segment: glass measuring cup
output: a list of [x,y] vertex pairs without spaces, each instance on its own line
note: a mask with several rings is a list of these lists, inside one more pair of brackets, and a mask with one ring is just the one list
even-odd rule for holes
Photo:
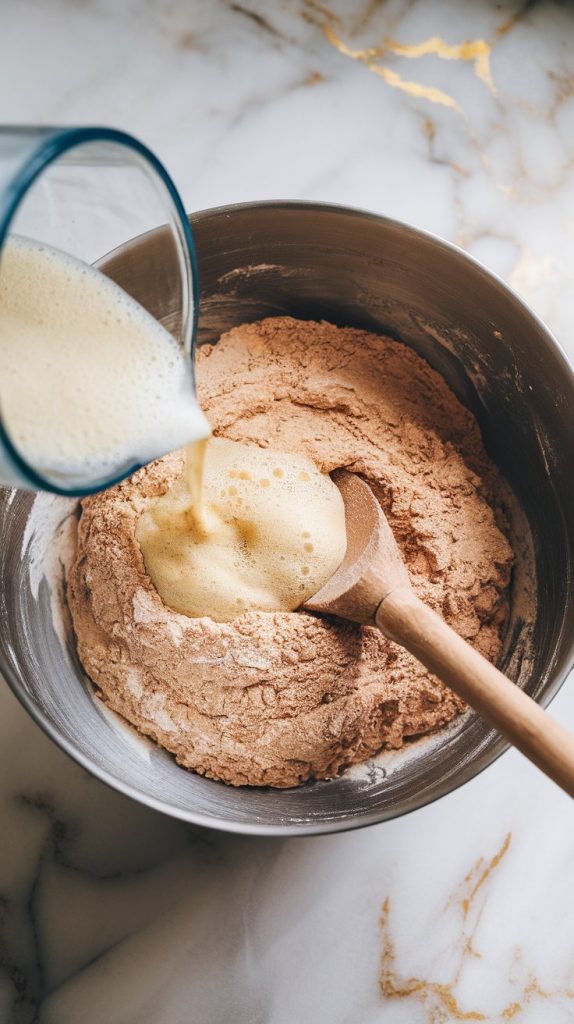
[[[50,127],[0,126],[0,274],[3,248],[10,236],[25,236],[91,264],[131,238],[159,227],[162,234],[161,259],[151,270],[160,287],[165,280],[165,316],[162,322],[179,344],[189,361],[189,374],[193,377],[192,350],[196,324],[197,273],[193,240],[183,205],[171,178],[155,155],[135,138],[114,129],[95,127],[59,128]],[[73,495],[88,494],[119,481],[140,467],[132,462],[117,467],[109,478],[88,479],[68,485],[33,466],[15,447],[0,407],[0,483]],[[131,295],[146,309],[145,293],[140,295],[135,276]]]

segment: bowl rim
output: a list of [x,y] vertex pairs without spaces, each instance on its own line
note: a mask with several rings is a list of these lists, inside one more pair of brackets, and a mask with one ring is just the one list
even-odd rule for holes
[[[201,812],[188,811],[144,793],[117,778],[113,773],[95,763],[58,731],[21,685],[12,667],[0,649],[0,672],[16,697],[35,722],[52,741],[75,762],[107,786],[145,806],[187,823],[228,833],[267,837],[287,837],[321,835],[350,831],[393,820],[432,804],[460,788],[481,774],[512,747],[502,736],[484,757],[484,763],[478,765],[466,764],[454,780],[449,779],[440,792],[427,796],[423,793],[408,807],[391,816],[377,811],[352,815],[339,821],[289,823],[273,825],[218,818]],[[382,223],[415,239],[422,237],[436,247],[465,262],[498,287],[505,299],[532,320],[548,346],[553,349],[574,389],[574,367],[561,344],[541,318],[501,277],[459,246],[431,232],[395,218],[359,207],[323,202],[300,200],[259,200],[207,208],[188,215],[191,227],[214,216],[228,217],[240,212],[260,209],[317,213],[334,213],[355,219]],[[553,678],[539,703],[543,708],[547,708],[561,688],[574,667],[574,638],[570,644],[562,671]],[[115,253],[146,236],[141,235],[127,241],[113,251]],[[6,497],[10,504],[19,489],[11,488]],[[108,253],[97,261],[100,266],[113,253]]]

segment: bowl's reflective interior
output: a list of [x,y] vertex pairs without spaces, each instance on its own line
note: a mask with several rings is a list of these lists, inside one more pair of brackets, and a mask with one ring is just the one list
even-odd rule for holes
[[[574,481],[568,465],[574,452],[574,421],[564,415],[574,407],[572,373],[542,327],[495,279],[453,250],[402,225],[352,211],[301,204],[258,204],[203,213],[194,218],[202,291],[199,342],[214,342],[223,330],[249,320],[285,313],[387,331],[413,345],[441,372],[479,419],[488,448],[521,500],[532,528],[538,581],[538,607],[530,641],[516,600],[505,668],[538,699],[548,702],[571,666],[574,607],[572,593]],[[4,492],[0,500],[0,658],[3,671],[26,706],[59,743],[96,774],[137,798],[179,816],[219,827],[258,832],[327,831],[382,820],[412,809],[454,788],[492,761],[505,745],[474,713],[436,737],[411,744],[407,756],[384,756],[331,782],[318,782],[287,791],[230,788],[180,769],[170,755],[135,736],[96,701],[79,667],[70,634],[59,628],[51,607],[55,596],[40,569],[49,562],[50,530],[31,530],[28,521],[34,498],[23,492]],[[115,253],[106,263],[106,271],[166,322],[173,313],[157,288],[154,267],[161,263],[162,233],[139,238]],[[51,509],[60,518],[73,507]],[[529,647],[532,659],[521,657]]]

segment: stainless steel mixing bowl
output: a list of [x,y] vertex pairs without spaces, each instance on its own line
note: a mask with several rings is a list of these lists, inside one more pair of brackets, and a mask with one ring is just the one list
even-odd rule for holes
[[[479,421],[487,447],[519,498],[530,522],[536,558],[538,605],[533,628],[531,661],[522,656],[527,635],[517,595],[504,666],[541,704],[548,704],[573,664],[574,608],[574,378],[572,369],[546,328],[505,285],[458,249],[403,224],[363,212],[332,206],[298,203],[258,203],[206,211],[192,217],[202,290],[198,343],[210,343],[231,326],[276,313],[322,319],[392,333],[413,347],[441,372]],[[506,744],[474,714],[433,742],[417,741],[405,758],[377,759],[368,769],[352,770],[337,780],[306,785],[290,791],[231,788],[180,769],[169,754],[129,739],[94,697],[79,667],[71,640],[54,624],[48,583],[36,580],[38,555],[27,524],[34,496],[25,492],[5,491],[0,500],[0,667],[19,699],[45,731],[79,763],[112,786],[146,804],[186,820],[232,831],[266,834],[298,834],[335,831],[370,824],[408,812],[454,789],[494,761]],[[162,274],[162,232],[135,239],[103,261],[106,271],[167,324],[177,313],[169,283]]]

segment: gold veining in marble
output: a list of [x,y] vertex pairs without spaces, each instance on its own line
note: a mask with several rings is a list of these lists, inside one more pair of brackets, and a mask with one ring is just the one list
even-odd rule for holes
[[531,1009],[534,1004],[552,999],[574,1001],[574,991],[567,985],[549,989],[544,987],[533,972],[524,970],[520,947],[515,948],[513,964],[521,970],[511,969],[507,982],[514,988],[513,998],[501,1009],[494,1014],[477,1006],[466,1008],[461,1002],[457,990],[469,958],[483,960],[483,954],[475,949],[474,942],[482,917],[492,896],[488,891],[490,881],[511,847],[511,833],[508,833],[498,851],[488,860],[480,856],[447,901],[444,913],[458,913],[459,928],[446,952],[448,963],[455,961],[448,980],[436,980],[414,976],[405,976],[398,968],[398,957],[391,931],[391,905],[388,896],[383,902],[380,920],[382,935],[382,948],[380,961],[379,988],[383,999],[413,999],[424,1011],[426,1024],[450,1024],[461,1021],[488,1021],[492,1024],[513,1020]]
[[[546,73],[555,87],[551,103],[543,108],[516,96],[500,98],[491,68],[492,56],[497,46],[521,22],[535,1],[527,0],[513,13],[501,21],[488,36],[451,43],[437,33],[415,43],[405,43],[392,33],[401,21],[390,13],[383,18],[389,33],[378,37],[377,45],[353,47],[349,40],[365,30],[375,31],[375,17],[383,5],[381,0],[370,0],[356,17],[348,10],[344,19],[319,0],[302,0],[304,17],[322,30],[330,44],[344,56],[363,64],[369,72],[382,79],[385,84],[410,96],[450,110],[463,118],[467,128],[470,144],[495,188],[510,200],[530,203],[555,193],[574,166],[574,157],[558,164],[550,180],[536,183],[531,168],[525,166],[520,145],[512,146],[512,165],[505,175],[496,170],[487,151],[487,141],[478,137],[473,117],[463,109],[460,98],[441,88],[414,80],[389,65],[389,58],[416,60],[427,57],[448,61],[457,61],[471,65],[477,78],[488,89],[499,115],[489,123],[489,142],[498,135],[507,133],[506,115],[508,107],[518,108],[528,115],[547,124],[554,119],[559,109],[574,93],[574,72],[549,68]],[[458,171],[462,169],[452,163],[453,170]]]
[[[473,869],[469,872],[465,878],[464,882],[472,882],[472,886],[468,895],[464,896],[461,900],[461,906],[464,917],[466,917],[477,894],[508,851],[511,840],[511,833],[508,833],[501,848],[493,857],[485,867],[482,857],[479,859]],[[474,880],[478,871],[478,877]]]
[[381,994],[385,999],[414,998],[423,1005],[427,1015],[428,1024],[444,1024],[448,1021],[484,1021],[488,1018],[479,1010],[464,1010],[460,1005],[454,991],[458,978],[449,983],[436,982],[416,977],[402,978],[396,968],[396,953],[390,930],[390,902],[387,896],[383,904],[380,921],[383,938],[383,943],[380,963],[379,986]]
[[481,915],[477,915],[472,928],[468,930],[467,924],[469,913],[478,894],[507,853],[510,846],[511,838],[510,832],[497,852],[486,865],[481,857],[464,878],[456,902],[462,912],[462,924],[460,934],[457,939],[459,966],[452,980],[446,983],[417,977],[403,978],[396,969],[396,953],[390,930],[390,902],[388,898],[384,901],[381,916],[381,926],[383,937],[379,983],[381,994],[386,998],[413,998],[423,1005],[427,1016],[428,1024],[445,1024],[449,1021],[487,1021],[487,1017],[479,1008],[466,1009],[460,1004],[455,991],[465,964],[469,957],[480,958],[481,954],[474,948],[473,940]]
[[502,1020],[510,1020],[522,1011],[522,1004],[515,1002],[511,1002],[508,1006],[504,1008],[501,1014]]
[[436,126],[433,120],[429,117],[425,117],[423,124],[423,130],[426,137],[430,144],[434,141],[436,134]]
[[304,81],[304,85],[310,86],[318,84],[325,81],[324,75],[318,71],[309,72]]
[[[433,56],[443,60],[471,63],[478,79],[496,96],[496,90],[491,71],[490,63],[492,44],[482,38],[452,44],[436,34],[417,43],[407,44],[386,35],[381,45],[354,49],[345,42],[337,28],[341,19],[317,0],[306,0],[305,7],[310,18],[322,28],[329,42],[343,55],[363,63],[371,73],[378,75],[389,85],[411,95],[462,113],[461,106],[453,96],[437,87],[406,79],[400,73],[380,62],[390,55],[415,60],[427,56]],[[379,5],[373,2],[369,9],[369,17],[363,16],[360,24],[366,24]]]
[[461,108],[454,98],[442,90],[432,86],[427,86],[420,83],[403,79],[400,74],[384,65],[376,63],[376,59],[384,53],[384,49],[378,48],[359,49],[355,50],[348,47],[335,31],[331,25],[324,25],[324,32],[330,43],[346,56],[360,61],[366,65],[369,71],[381,77],[389,85],[417,98],[423,98],[429,101],[461,112]]
[[369,64],[369,70],[383,78],[387,84],[417,98],[424,98],[433,103],[449,107],[461,113],[461,108],[454,98],[438,88],[403,79],[397,72],[381,65]]
[[424,56],[433,55],[445,60],[453,60],[473,63],[476,75],[488,88],[495,96],[496,90],[492,77],[490,68],[491,44],[482,38],[463,42],[459,44],[449,44],[439,36],[435,35],[417,44],[403,44],[389,37],[384,38],[384,48],[396,55],[413,59],[417,59]]
[[527,11],[537,3],[537,0],[525,0],[517,10],[506,18],[497,28],[495,32],[495,38],[500,39],[509,33],[523,18]]

